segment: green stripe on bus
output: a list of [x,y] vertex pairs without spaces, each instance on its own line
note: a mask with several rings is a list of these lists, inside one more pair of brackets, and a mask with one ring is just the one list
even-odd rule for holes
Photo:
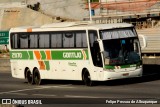
[[105,65],[105,67],[103,68],[108,69],[116,69],[116,67],[119,68],[117,67],[122,68],[127,68],[140,66],[142,64],[139,62],[136,64],[131,64],[118,66]]
[[136,64],[131,64],[133,65],[123,65],[119,67],[124,68],[136,67]]
[[46,68],[46,70],[50,70],[50,66],[49,61],[44,61]]
[[10,59],[20,59],[25,60],[29,59],[33,60],[34,59],[33,55],[33,51],[10,51]]
[[24,60],[29,59],[29,55],[27,51],[10,51],[10,59],[20,59]]
[[42,61],[43,60],[47,59],[46,58],[46,55],[44,51],[40,51]]
[[34,51],[28,51],[30,58],[32,61],[34,59],[33,52]]
[[[83,54],[81,50],[66,50],[64,51],[58,50],[54,51],[51,51],[51,56],[52,60],[84,60],[82,59],[87,60],[89,59],[88,50],[83,51]],[[10,51],[10,58],[13,59],[18,59],[25,60],[29,59],[33,60],[34,58],[34,56],[33,51]],[[47,57],[45,51],[40,51],[41,56],[41,60],[46,60]]]
[[[67,51],[51,51],[52,59],[59,60],[83,60],[83,56],[84,57],[81,51],[82,50],[72,50],[74,51],[70,50],[65,50]],[[88,52],[85,52],[87,57],[86,59],[88,59]]]
[[115,66],[105,65],[105,69],[115,69]]

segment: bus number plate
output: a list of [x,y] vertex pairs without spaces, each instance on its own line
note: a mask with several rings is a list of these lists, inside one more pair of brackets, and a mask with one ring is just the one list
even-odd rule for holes
[[129,73],[124,73],[123,76],[129,76]]

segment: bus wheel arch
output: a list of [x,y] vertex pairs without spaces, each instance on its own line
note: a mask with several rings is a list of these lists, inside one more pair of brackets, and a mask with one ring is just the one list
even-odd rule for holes
[[84,68],[82,71],[82,80],[86,86],[92,86],[93,85],[93,81],[91,80],[91,76],[87,68]]
[[41,76],[39,71],[38,68],[34,68],[33,71],[33,81],[35,85],[41,85],[42,79],[41,81]]

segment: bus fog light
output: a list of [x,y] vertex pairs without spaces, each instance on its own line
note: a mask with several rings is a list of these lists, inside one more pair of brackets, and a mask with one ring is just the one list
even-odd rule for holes
[[136,69],[139,69],[140,67],[141,66],[136,66]]

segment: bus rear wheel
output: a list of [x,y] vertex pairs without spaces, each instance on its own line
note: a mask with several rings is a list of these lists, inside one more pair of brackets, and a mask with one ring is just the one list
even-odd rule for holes
[[33,73],[33,80],[35,85],[41,85],[41,77],[38,69],[35,69]]
[[26,78],[28,82],[28,84],[33,84],[33,78],[30,70],[28,69],[27,68],[26,74]]
[[89,73],[88,70],[84,70],[86,71],[83,73],[83,80],[85,85],[88,86],[92,86],[93,84],[93,82],[92,81]]

